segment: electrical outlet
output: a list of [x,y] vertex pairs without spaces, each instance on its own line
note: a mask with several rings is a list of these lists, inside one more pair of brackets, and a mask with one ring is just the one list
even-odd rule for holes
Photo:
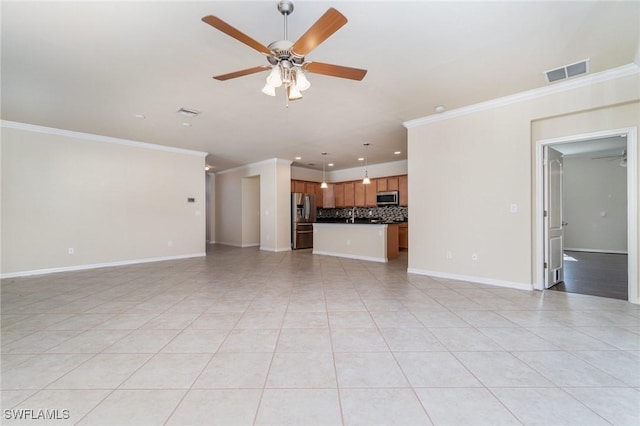
[[167,245],[168,247],[172,247],[173,246],[173,242],[172,240],[168,240]]
[[478,259],[478,254],[474,253],[471,256],[471,257],[473,261],[477,261]]
[[68,248],[68,253],[69,255],[73,255],[75,251],[74,248]]
[[446,252],[446,259],[452,259],[453,257],[452,252],[448,250]]
[[350,246],[351,242],[350,240],[346,240],[346,245],[349,246]]

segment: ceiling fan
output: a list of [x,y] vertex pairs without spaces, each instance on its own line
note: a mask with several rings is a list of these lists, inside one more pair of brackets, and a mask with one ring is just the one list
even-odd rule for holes
[[619,158],[620,162],[619,164],[622,168],[627,166],[627,152],[626,148],[625,148],[620,155],[603,156],[599,157],[592,157],[593,160],[618,160]]
[[265,55],[268,64],[258,66],[225,74],[214,76],[214,79],[222,81],[270,70],[267,80],[262,92],[270,96],[275,96],[275,89],[284,85],[288,100],[296,100],[302,97],[301,92],[309,88],[310,84],[305,75],[306,72],[361,81],[366,74],[367,70],[306,60],[305,56],[327,39],[347,22],[346,18],[334,8],[329,8],[296,42],[288,41],[287,17],[293,12],[294,6],[292,0],[283,0],[278,3],[277,9],[284,17],[284,39],[273,42],[266,46],[252,38],[215,16],[211,15],[204,17],[202,21]]

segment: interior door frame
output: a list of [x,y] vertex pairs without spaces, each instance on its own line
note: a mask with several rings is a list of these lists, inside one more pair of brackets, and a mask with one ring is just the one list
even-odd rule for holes
[[543,162],[544,158],[544,146],[562,144],[623,135],[627,134],[627,241],[628,263],[628,301],[635,304],[640,304],[640,296],[638,292],[638,176],[638,143],[637,139],[638,131],[636,127],[630,127],[541,140],[536,141],[535,152],[535,163],[536,195],[534,215],[536,226],[535,245],[536,243],[534,266],[536,273],[536,278],[534,282],[534,290],[544,290],[545,271],[544,266],[544,198],[545,194]]

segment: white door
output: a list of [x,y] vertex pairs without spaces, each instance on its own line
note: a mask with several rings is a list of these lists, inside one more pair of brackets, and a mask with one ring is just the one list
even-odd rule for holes
[[558,283],[563,281],[563,220],[562,197],[563,162],[562,155],[560,152],[548,146],[544,146],[544,169],[545,191],[544,203],[545,253],[545,288],[549,288]]

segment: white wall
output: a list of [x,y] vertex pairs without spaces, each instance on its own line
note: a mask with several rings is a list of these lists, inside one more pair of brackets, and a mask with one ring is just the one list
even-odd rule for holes
[[260,176],[260,249],[274,251],[281,251],[290,250],[290,185],[291,175],[290,160],[272,159],[217,173],[216,174],[216,187],[215,191],[216,205],[216,239],[218,243],[236,246],[242,246],[243,225],[242,221],[243,213],[242,197],[243,179],[249,177]]
[[260,176],[243,178],[242,186],[243,190],[242,197],[242,247],[256,246],[260,246]]
[[[533,210],[536,188],[533,178],[535,170],[535,144],[537,140],[549,137],[582,133],[588,128],[609,129],[640,126],[640,76],[637,66],[555,85],[547,90],[526,93],[408,123],[408,152],[409,196],[411,200],[411,225],[409,229],[409,272],[468,279],[475,281],[520,288],[531,288],[536,279],[535,272],[537,246],[534,238],[537,234]],[[510,213],[511,204],[517,205],[517,212]],[[478,260],[471,260],[475,252]],[[585,114],[576,119],[571,116]]]
[[604,159],[595,160],[588,158],[564,158],[563,184],[563,218],[568,224],[564,229],[564,245],[566,249],[621,253],[627,253],[627,170],[619,165],[620,160],[612,161]]
[[209,243],[215,243],[216,233],[216,227],[215,229],[216,221],[216,216],[215,177],[215,173],[207,173],[207,183],[208,187],[207,190],[209,198],[208,213],[208,228],[207,239]]
[[[153,145],[7,122],[2,122],[1,150],[2,154],[2,276],[12,276],[174,258],[205,255],[205,180],[203,174],[205,153],[175,149]],[[196,203],[187,203],[189,197],[195,198]]]

